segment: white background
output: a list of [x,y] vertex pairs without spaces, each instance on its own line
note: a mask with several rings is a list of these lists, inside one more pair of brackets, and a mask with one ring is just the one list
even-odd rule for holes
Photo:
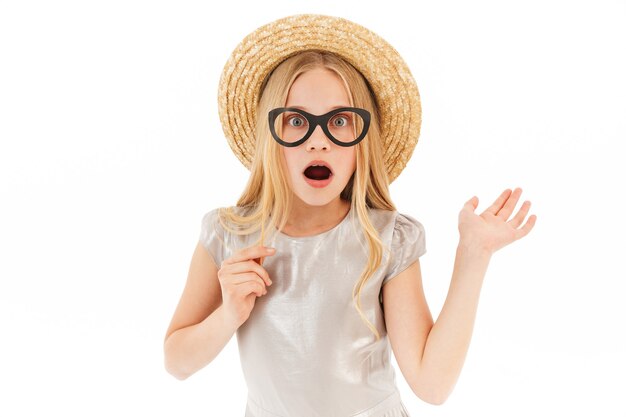
[[390,189],[399,211],[414,216],[426,226],[427,252],[421,261],[426,297],[436,319],[448,291],[458,234],[458,212],[469,197],[479,196],[479,214],[506,188],[523,187],[522,200],[530,200],[538,220],[532,233],[493,255],[483,286],[473,338],[462,374],[449,400],[441,406],[429,405],[413,395],[392,358],[404,403],[413,416],[505,415],[510,416],[588,415],[623,416],[626,367],[624,233],[624,142],[626,138],[626,6],[623,1],[415,2],[318,1],[312,2],[158,2],[154,1],[58,2],[3,1],[0,8],[0,415],[136,415],[243,416],[246,393],[235,337],[212,363],[182,383],[163,369],[163,337],[184,285],[203,214],[212,208],[235,204],[249,175],[227,146],[217,113],[217,85],[224,63],[239,41],[256,27],[292,13],[319,13],[340,16],[370,28],[391,43],[404,57],[417,81],[423,106],[422,132],[411,161]]

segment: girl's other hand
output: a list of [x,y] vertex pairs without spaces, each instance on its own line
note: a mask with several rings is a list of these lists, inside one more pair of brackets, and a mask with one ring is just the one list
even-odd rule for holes
[[528,213],[530,206],[530,201],[525,201],[512,219],[508,220],[516,205],[522,192],[522,188],[516,188],[513,192],[508,188],[498,197],[492,205],[478,216],[474,212],[478,205],[478,197],[473,197],[466,202],[459,214],[459,231],[461,244],[485,250],[490,254],[515,241],[527,235],[532,229],[536,221],[536,215],[530,215],[523,227],[519,228]]
[[275,253],[275,249],[261,246],[252,246],[238,251],[231,257],[223,261],[218,272],[218,277],[222,292],[223,307],[226,320],[237,328],[247,320],[254,305],[256,298],[266,294],[266,285],[271,285],[272,282],[267,271],[254,260],[262,257],[271,256]]

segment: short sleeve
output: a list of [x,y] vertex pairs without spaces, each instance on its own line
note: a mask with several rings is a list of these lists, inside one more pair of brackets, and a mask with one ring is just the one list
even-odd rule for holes
[[224,236],[223,229],[219,221],[219,208],[210,211],[203,215],[200,228],[199,241],[212,257],[215,263],[219,267],[223,260]]
[[392,238],[390,258],[386,275],[383,280],[382,285],[406,269],[426,252],[425,239],[425,231],[423,225],[411,216],[398,213],[396,219]]

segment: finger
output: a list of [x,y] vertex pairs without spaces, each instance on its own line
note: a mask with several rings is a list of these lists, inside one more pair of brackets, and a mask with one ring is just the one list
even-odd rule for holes
[[259,297],[267,293],[267,291],[261,284],[251,281],[250,281],[239,284],[237,287],[237,291],[238,295],[242,296],[246,296],[254,292]]
[[523,221],[527,214],[528,214],[529,210],[531,204],[530,201],[525,201],[520,208],[520,209],[513,219],[511,219],[508,223],[513,227],[517,229]]
[[488,213],[493,215],[496,216],[508,199],[512,192],[508,187],[507,189],[503,191],[500,195],[483,213]]
[[254,272],[258,276],[265,281],[267,285],[271,285],[272,281],[269,276],[268,272],[261,266],[253,260],[249,260],[231,264],[225,265],[224,270],[228,273],[235,274],[247,272]]
[[275,249],[262,246],[254,246],[245,248],[240,251],[236,252],[233,256],[223,261],[223,264],[231,264],[244,261],[251,260],[262,257],[266,256],[270,256],[275,253]]
[[[267,290],[264,285],[257,282],[249,282],[251,285],[253,289],[251,292],[253,291],[254,292],[258,295],[256,296],[261,296],[267,294]],[[245,284],[240,284],[243,285]]]
[[522,192],[521,188],[517,187],[511,194],[502,208],[497,215],[505,221],[507,221],[514,209],[520,197]]
[[536,222],[537,215],[531,215],[528,219],[527,221],[521,229],[517,229],[516,234],[516,239],[519,239],[527,235],[533,228]]
[[466,202],[464,206],[464,208],[469,210],[473,212],[477,208],[478,204],[478,197],[476,196],[474,196]]
[[265,288],[265,281],[260,278],[259,276],[252,272],[248,272],[246,273],[242,273],[238,274],[230,275],[230,279],[228,281],[229,285],[230,284],[236,285],[251,281],[257,282]]
[[490,213],[494,215],[495,216],[502,207],[509,195],[510,195],[511,191],[510,189],[506,189],[494,202],[494,203],[485,210],[484,213]]
[[256,284],[256,287],[260,289],[261,291],[260,293],[256,293],[260,295],[259,296],[267,294],[267,290],[263,283],[254,282],[251,284]]

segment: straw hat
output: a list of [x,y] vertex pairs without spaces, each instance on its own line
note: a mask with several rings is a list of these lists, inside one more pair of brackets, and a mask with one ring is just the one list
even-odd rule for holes
[[397,51],[381,37],[364,27],[343,18],[321,15],[302,14],[282,18],[260,27],[245,37],[232,53],[224,68],[219,82],[218,99],[220,121],[231,149],[246,168],[250,169],[255,148],[254,135],[256,116],[256,107],[261,93],[260,88],[267,75],[286,58],[306,50],[325,50],[339,55],[362,73],[369,83],[375,95],[379,109],[382,138],[384,143],[384,158],[390,183],[397,177],[407,164],[418,141],[421,123],[421,104],[417,86],[407,65]]

